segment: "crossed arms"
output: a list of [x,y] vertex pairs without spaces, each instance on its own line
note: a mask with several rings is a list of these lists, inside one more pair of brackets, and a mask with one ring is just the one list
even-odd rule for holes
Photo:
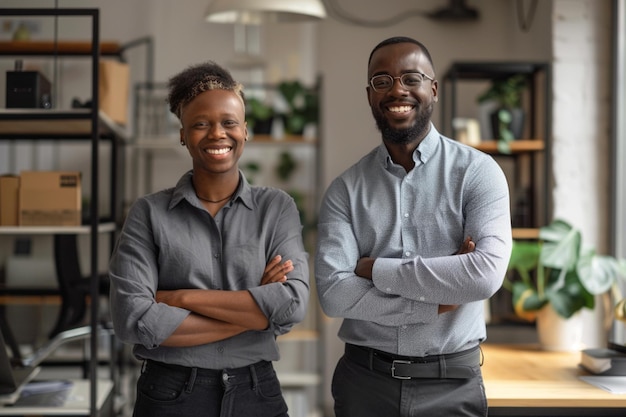
[[[226,290],[183,289],[179,290],[161,290],[156,293],[156,301],[175,307],[183,308],[191,312],[168,338],[161,345],[175,347],[192,346],[214,342],[228,338],[249,330],[265,330],[269,325],[268,319],[262,311],[248,290],[230,291]],[[275,256],[267,265],[261,280],[260,285],[285,282],[287,273],[291,272],[294,268],[291,260],[282,261],[281,256]]]

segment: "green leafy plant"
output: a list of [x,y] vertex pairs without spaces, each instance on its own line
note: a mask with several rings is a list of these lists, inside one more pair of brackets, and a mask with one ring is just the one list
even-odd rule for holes
[[317,123],[319,116],[319,99],[316,92],[306,87],[297,80],[292,81],[284,81],[278,84],[278,90],[288,106],[284,115],[285,131],[289,134],[302,134],[306,124],[311,123]]
[[505,279],[504,287],[512,292],[514,310],[519,317],[534,320],[536,312],[548,304],[562,317],[568,318],[583,308],[593,309],[595,305],[595,296],[616,289],[620,278],[626,277],[626,261],[609,256],[598,255],[593,248],[583,248],[581,232],[565,221],[557,219],[547,226],[540,228],[539,241],[514,241],[508,269],[518,272],[519,280]]
[[248,128],[252,130],[254,133],[265,134],[269,134],[271,131],[271,124],[274,117],[275,113],[272,107],[255,97],[246,98],[246,119],[248,124]]
[[522,95],[527,86],[528,81],[525,75],[519,74],[503,79],[494,79],[488,89],[478,97],[477,101],[480,103],[491,101],[496,101],[500,107],[496,110],[495,117],[498,123],[495,123],[496,131],[493,133],[497,135],[498,143],[498,150],[502,153],[510,154],[510,142],[515,139],[515,135],[511,128],[513,120],[513,113],[514,109],[520,109],[522,104]]

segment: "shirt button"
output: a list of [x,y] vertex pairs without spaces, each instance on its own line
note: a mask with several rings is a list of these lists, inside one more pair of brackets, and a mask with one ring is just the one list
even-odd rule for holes
[[217,350],[219,353],[223,353],[224,349],[222,346],[219,346],[217,349]]
[[219,254],[217,253],[215,253],[214,256],[214,258],[219,258]]
[[425,297],[420,297],[419,300],[421,301],[425,301]]
[[412,252],[409,251],[405,252],[405,256],[407,256],[407,257],[411,255],[411,253]]
[[386,292],[391,292],[391,288],[386,288]]
[[409,213],[405,213],[404,216],[406,218],[410,217],[409,216]]
[[407,329],[408,326],[406,325],[402,325],[402,329]]

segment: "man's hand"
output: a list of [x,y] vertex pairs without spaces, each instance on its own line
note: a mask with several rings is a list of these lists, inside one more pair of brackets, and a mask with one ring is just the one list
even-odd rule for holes
[[448,312],[456,310],[459,306],[460,305],[439,305],[438,308],[438,314],[442,314]]
[[261,281],[261,285],[278,282],[285,282],[287,278],[286,274],[294,270],[293,264],[291,260],[288,260],[282,263],[281,264],[282,258],[280,255],[277,255],[268,263],[266,267]]
[[357,265],[354,272],[358,276],[367,279],[372,279],[372,272],[375,258],[364,257],[358,260]]
[[[469,235],[463,242],[461,246],[455,255],[458,255],[470,253],[475,250],[475,241],[474,243]],[[447,312],[456,310],[460,306],[456,305],[439,305],[438,314],[446,313]]]
[[469,235],[463,242],[456,254],[457,255],[465,254],[473,252],[475,249],[475,241],[474,243]]

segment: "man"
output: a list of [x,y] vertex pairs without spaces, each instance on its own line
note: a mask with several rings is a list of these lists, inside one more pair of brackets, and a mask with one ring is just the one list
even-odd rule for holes
[[295,202],[286,192],[274,188],[250,186],[238,167],[247,137],[242,86],[223,68],[212,62],[191,66],[170,79],[168,100],[172,111],[181,121],[180,142],[189,152],[192,169],[181,177],[176,186],[138,199],[130,209],[110,263],[112,317],[116,334],[122,341],[134,345],[134,355],[145,362],[137,386],[133,417],[249,417],[287,417],[287,408],[272,362],[279,359],[276,337],[287,332],[305,316],[309,296],[307,255],[302,242],[302,228]]
[[487,406],[480,369],[481,358],[479,345],[486,337],[482,303],[499,289],[506,271],[511,249],[511,232],[508,187],[503,171],[491,157],[440,135],[430,121],[434,105],[438,99],[438,86],[431,57],[425,46],[411,38],[395,37],[383,41],[374,48],[369,58],[367,96],[376,124],[382,135],[382,143],[331,183],[324,198],[320,213],[315,274],[322,309],[331,317],[344,317],[338,336],[346,343],[345,353],[337,365],[332,385],[336,417],[448,416],[486,416]]

